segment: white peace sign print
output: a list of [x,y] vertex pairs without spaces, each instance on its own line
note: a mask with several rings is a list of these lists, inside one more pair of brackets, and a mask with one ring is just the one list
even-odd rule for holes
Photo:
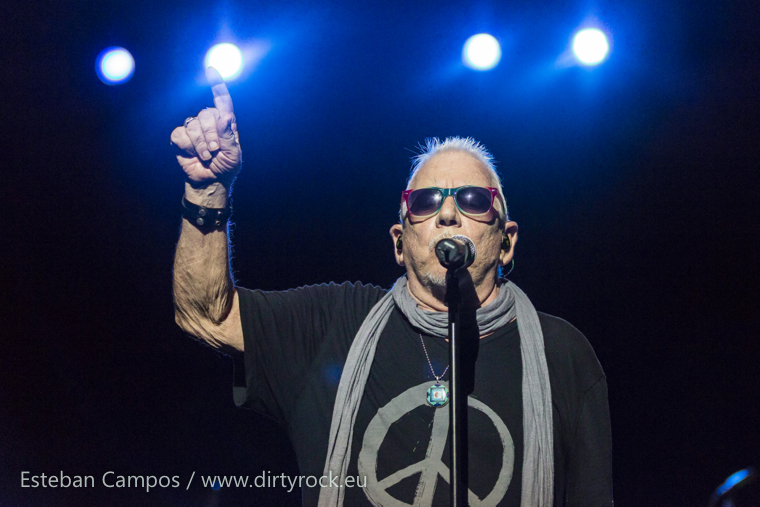
[[[429,383],[424,383],[409,389],[392,400],[378,411],[366,429],[361,451],[358,458],[358,474],[367,479],[364,491],[370,501],[376,506],[431,506],[439,476],[449,483],[450,469],[441,461],[448,434],[449,424],[449,408],[435,409],[431,433],[425,459],[396,472],[381,480],[377,479],[377,468],[378,452],[391,425],[419,406],[427,406],[425,399]],[[502,464],[496,483],[490,493],[483,500],[476,496],[472,491],[468,491],[468,503],[472,506],[493,506],[498,504],[504,497],[511,481],[514,462],[514,445],[510,432],[499,416],[486,405],[474,398],[468,398],[468,406],[483,412],[493,423],[499,435],[503,448]],[[388,493],[386,489],[417,473],[421,473],[413,504],[402,502]]]

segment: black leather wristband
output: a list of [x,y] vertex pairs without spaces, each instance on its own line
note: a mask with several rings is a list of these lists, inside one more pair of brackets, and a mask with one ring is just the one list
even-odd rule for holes
[[231,213],[231,208],[208,208],[191,203],[183,196],[182,200],[183,216],[189,221],[198,227],[212,229],[222,228],[226,225]]

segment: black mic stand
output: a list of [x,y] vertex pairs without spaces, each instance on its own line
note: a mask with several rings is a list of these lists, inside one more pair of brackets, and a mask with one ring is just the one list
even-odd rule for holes
[[462,303],[462,295],[460,289],[459,271],[471,263],[474,258],[474,252],[470,252],[462,242],[443,238],[436,246],[435,251],[441,265],[447,269],[446,279],[447,287],[444,302],[448,308],[449,361],[451,374],[449,398],[449,435],[451,444],[450,475],[450,505],[464,507],[468,505],[468,445],[467,416],[468,394],[463,387],[463,367],[460,331],[460,311]]
[[451,506],[468,506],[468,462],[467,393],[461,389],[462,360],[460,338],[460,318],[461,296],[459,285],[458,269],[449,268],[446,277],[447,286],[445,302],[448,308],[449,324],[448,328],[449,340],[449,360],[451,377],[450,382],[449,409],[450,418],[449,431],[451,446],[450,475],[450,490]]

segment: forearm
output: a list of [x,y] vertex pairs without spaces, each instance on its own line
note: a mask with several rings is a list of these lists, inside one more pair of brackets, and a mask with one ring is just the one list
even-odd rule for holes
[[[175,255],[173,284],[176,321],[183,330],[217,347],[227,345],[225,323],[230,316],[235,300],[235,289],[230,269],[229,242],[227,227],[203,231],[183,217],[180,236]],[[211,208],[224,208],[228,206],[229,189],[217,182],[203,188],[194,188],[186,182],[185,197],[191,203]]]

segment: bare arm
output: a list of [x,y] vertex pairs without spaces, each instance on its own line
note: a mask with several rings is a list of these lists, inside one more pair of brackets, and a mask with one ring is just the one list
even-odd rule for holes
[[[243,351],[243,339],[237,295],[230,271],[228,229],[202,230],[184,218],[175,255],[173,284],[176,322],[185,331],[219,349]],[[215,107],[201,111],[196,119],[174,130],[170,140],[180,151],[176,158],[186,174],[185,197],[190,203],[211,208],[227,208],[232,184],[241,167],[241,152],[232,102],[228,91],[219,74],[213,69],[208,69],[207,74],[214,96]]]

